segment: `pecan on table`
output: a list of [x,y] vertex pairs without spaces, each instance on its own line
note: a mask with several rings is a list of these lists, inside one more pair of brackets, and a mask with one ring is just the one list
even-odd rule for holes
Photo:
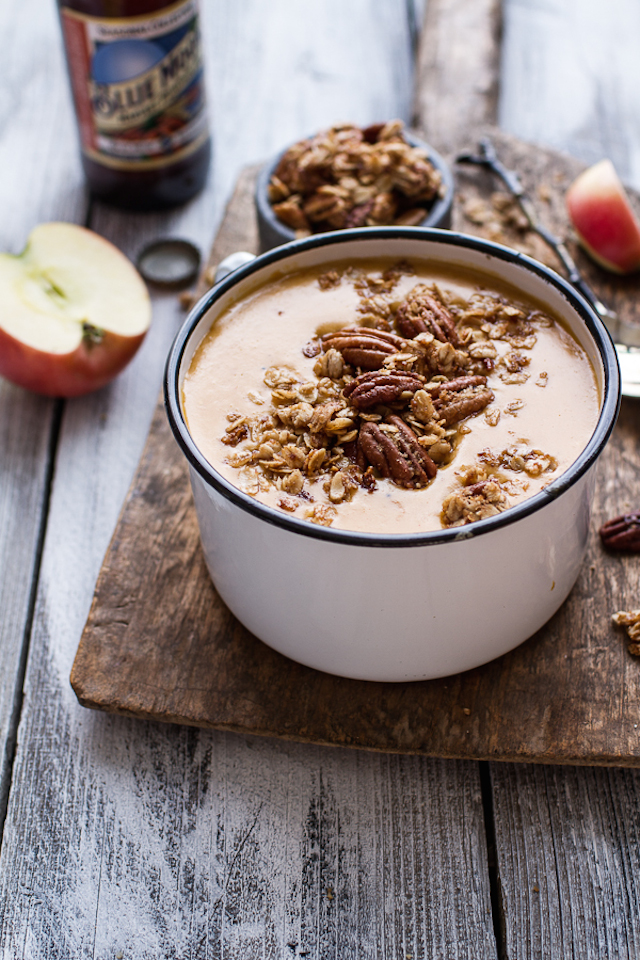
[[343,395],[350,400],[351,405],[359,410],[366,410],[378,404],[387,404],[403,399],[410,401],[414,393],[424,385],[424,378],[416,374],[400,371],[376,371],[362,374],[347,384],[343,390]]
[[360,429],[358,439],[359,451],[368,463],[378,470],[383,477],[389,478],[399,486],[410,488],[418,488],[426,486],[437,473],[436,465],[419,444],[415,434],[400,417],[391,414],[384,422],[396,430],[389,433],[385,432],[375,422],[367,422]]
[[445,422],[448,427],[483,409],[494,400],[494,394],[486,385],[486,377],[480,375],[460,377],[450,381],[434,385],[428,390],[431,394],[438,417]]
[[330,349],[334,349],[342,354],[344,361],[354,366],[369,370],[375,370],[381,367],[385,358],[398,352],[404,347],[405,343],[403,339],[393,334],[366,327],[356,327],[339,330],[322,336],[322,347],[325,352]]
[[454,347],[460,343],[453,318],[447,309],[421,287],[418,287],[401,303],[396,312],[396,324],[399,331],[402,335],[409,339],[415,338],[419,333],[427,332],[432,333],[437,340],[451,343]]
[[601,527],[599,532],[603,546],[608,549],[629,552],[640,552],[640,511],[634,511],[609,520]]

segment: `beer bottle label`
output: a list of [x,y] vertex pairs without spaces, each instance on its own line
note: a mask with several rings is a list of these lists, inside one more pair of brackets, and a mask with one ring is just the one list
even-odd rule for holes
[[85,15],[63,6],[61,10],[62,26],[83,152],[93,160],[115,169],[132,170],[159,168],[187,157],[201,146],[208,137],[197,0],[182,0],[155,13],[123,19],[109,19]]

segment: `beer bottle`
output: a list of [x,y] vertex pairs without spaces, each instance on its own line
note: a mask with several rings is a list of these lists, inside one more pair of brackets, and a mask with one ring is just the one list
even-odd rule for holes
[[83,169],[92,195],[106,202],[130,209],[156,209],[182,203],[199,191],[205,183],[211,149],[206,111],[197,0],[179,0],[168,5],[165,0],[58,0],[65,48],[81,144]]

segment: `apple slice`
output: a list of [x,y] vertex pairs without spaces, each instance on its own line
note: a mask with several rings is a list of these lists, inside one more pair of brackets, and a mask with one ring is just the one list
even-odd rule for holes
[[24,251],[20,255],[0,254],[0,375],[28,389],[48,396],[75,397],[101,388],[120,372],[131,359],[142,342],[151,320],[150,299],[144,283],[130,261],[112,244],[92,231],[73,224],[55,222],[38,225],[31,233]]
[[640,225],[631,207],[623,186],[610,160],[606,159],[597,163],[579,175],[569,188],[566,195],[566,203],[569,215],[580,243],[589,255],[605,269],[622,274],[630,273],[640,268]]

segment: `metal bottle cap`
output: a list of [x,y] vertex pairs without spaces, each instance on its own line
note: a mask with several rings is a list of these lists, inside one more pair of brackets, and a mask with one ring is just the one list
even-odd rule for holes
[[143,249],[137,260],[137,268],[144,279],[149,282],[168,289],[178,289],[187,286],[195,281],[199,272],[201,257],[198,248],[188,241],[171,238],[165,238],[154,242]]

